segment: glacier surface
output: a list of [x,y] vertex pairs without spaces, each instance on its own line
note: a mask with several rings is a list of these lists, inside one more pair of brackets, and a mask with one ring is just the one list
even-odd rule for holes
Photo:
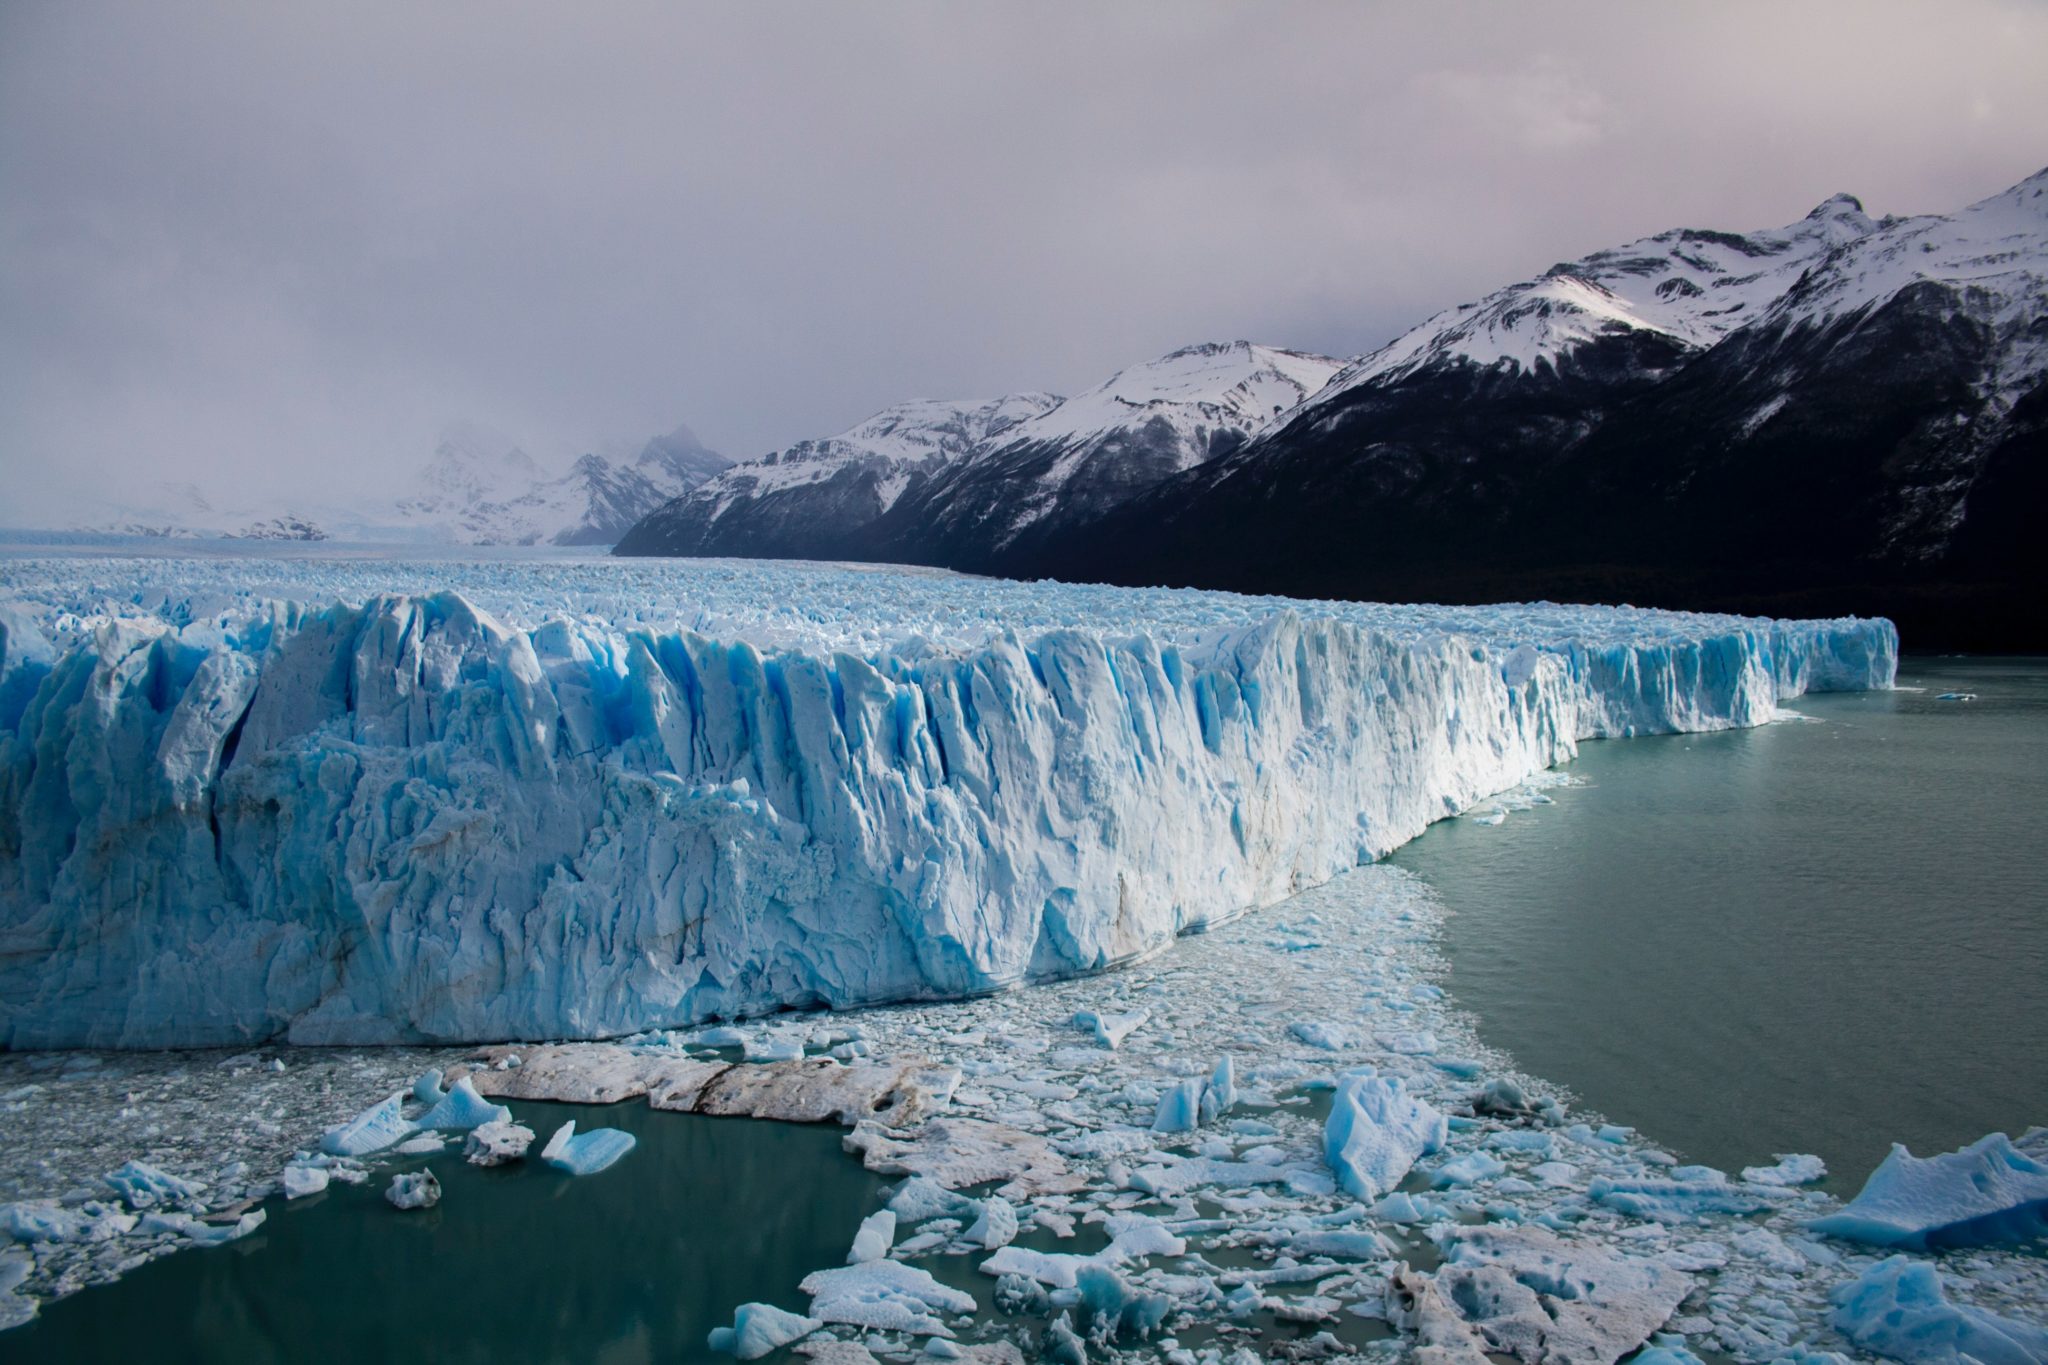
[[232,560],[0,561],[0,1045],[155,1048],[277,1038],[325,1044],[602,1036],[780,1009],[958,997],[1105,969],[1381,856],[1439,819],[1571,757],[1581,739],[1761,724],[1801,691],[1888,686],[1898,639],[1886,621],[1797,622],[1557,605],[1441,609],[978,580],[930,572],[766,562],[615,563]]

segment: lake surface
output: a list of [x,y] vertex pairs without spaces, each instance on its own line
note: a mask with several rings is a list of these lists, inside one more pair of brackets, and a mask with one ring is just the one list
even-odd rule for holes
[[470,1167],[457,1154],[400,1163],[395,1169],[433,1168],[445,1191],[436,1209],[401,1213],[382,1200],[390,1176],[294,1202],[271,1199],[265,1226],[229,1247],[177,1252],[106,1286],[48,1305],[32,1324],[0,1335],[0,1361],[347,1362],[410,1360],[498,1365],[545,1361],[603,1361],[607,1365],[731,1359],[708,1352],[704,1338],[744,1301],[764,1301],[801,1311],[808,1302],[795,1288],[805,1273],[842,1263],[854,1228],[878,1203],[883,1182],[840,1149],[841,1128],[660,1113],[638,1100],[605,1108],[515,1101],[513,1112],[543,1140],[561,1121],[633,1131],[639,1146],[604,1173],[573,1178],[531,1161],[488,1170]]
[[[1583,1102],[1690,1158],[1732,1170],[1782,1152],[1816,1152],[1829,1163],[1831,1188],[1852,1193],[1897,1140],[1921,1156],[2048,1121],[2048,828],[2048,660],[1906,659],[1897,692],[1807,696],[1791,706],[1808,718],[1747,731],[1587,743],[1569,773],[1583,782],[1493,828],[1465,818],[1438,825],[1391,858],[1433,884],[1453,912],[1446,933],[1453,993],[1478,1019],[1482,1036]],[[1948,691],[1976,692],[1975,701],[1938,701]]]

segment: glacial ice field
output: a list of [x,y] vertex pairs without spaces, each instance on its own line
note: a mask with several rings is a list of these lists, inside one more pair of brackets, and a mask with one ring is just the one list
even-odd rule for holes
[[1403,607],[983,580],[915,570],[765,562],[238,560],[0,559],[0,1045],[136,1047],[605,1037],[790,1008],[960,997],[1102,970],[1379,857],[1438,819],[1571,757],[1581,738],[1755,725],[1802,691],[1888,686],[1897,637],[1887,621],[1793,622],[1571,606]]

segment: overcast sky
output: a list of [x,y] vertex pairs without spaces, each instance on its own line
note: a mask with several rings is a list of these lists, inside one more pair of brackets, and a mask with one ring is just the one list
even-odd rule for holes
[[324,496],[406,478],[451,419],[481,420],[548,459],[686,424],[736,458],[839,429],[899,398],[1079,390],[1127,364],[1197,340],[1247,338],[1347,355],[1370,349],[1430,313],[1584,252],[1676,225],[1749,228],[1786,223],[1840,189],[1878,213],[1941,212],[1993,193],[2048,164],[2048,8],[2036,3],[1391,6],[1359,3],[560,4],[0,3],[0,497],[18,526],[66,492],[188,477],[212,492]]

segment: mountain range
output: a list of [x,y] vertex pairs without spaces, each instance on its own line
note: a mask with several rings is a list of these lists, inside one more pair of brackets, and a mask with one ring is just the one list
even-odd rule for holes
[[844,433],[735,466],[657,509],[622,537],[616,553],[896,560],[1017,577],[1216,587],[1299,596],[1454,601],[1560,599],[1790,614],[1888,614],[1914,648],[2048,647],[2041,540],[2031,529],[2048,500],[2048,170],[1954,214],[1872,218],[1855,198],[1838,194],[1787,227],[1744,233],[1681,228],[1591,254],[1442,313],[1352,363],[1241,342],[1195,346],[1126,370],[1083,395],[901,404]]
[[70,529],[86,532],[187,539],[321,540],[494,545],[608,546],[648,513],[727,468],[732,461],[702,445],[686,426],[649,440],[633,455],[582,454],[563,472],[548,470],[507,436],[476,424],[450,425],[406,492],[347,504],[306,502],[285,509],[240,506],[217,501],[192,482],[166,482],[116,501],[78,509]]

